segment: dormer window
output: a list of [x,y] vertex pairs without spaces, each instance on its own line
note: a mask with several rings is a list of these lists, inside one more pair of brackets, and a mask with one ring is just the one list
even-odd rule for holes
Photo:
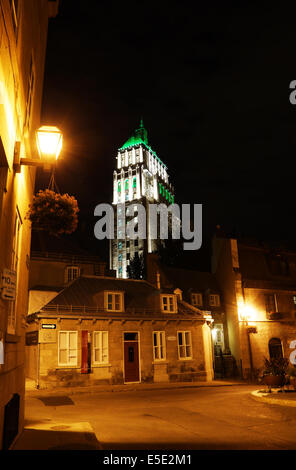
[[65,275],[65,282],[68,283],[76,279],[80,276],[80,267],[78,266],[69,266],[66,268]]
[[191,296],[191,302],[193,306],[202,306],[203,304],[202,294],[200,293],[192,293]]
[[177,311],[177,307],[176,296],[174,295],[161,295],[161,305],[162,311],[170,313],[176,313]]
[[123,292],[105,292],[105,309],[108,311],[115,311],[122,312],[124,309],[124,305]]
[[216,294],[212,294],[210,295],[209,296],[209,304],[210,306],[214,306],[216,307],[220,306],[220,295]]

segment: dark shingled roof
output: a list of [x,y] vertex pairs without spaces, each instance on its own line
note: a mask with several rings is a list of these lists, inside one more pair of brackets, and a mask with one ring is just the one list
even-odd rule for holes
[[85,306],[94,307],[97,305],[93,297],[100,292],[107,291],[122,291],[126,293],[125,302],[125,307],[141,307],[145,308],[147,305],[147,298],[157,295],[159,295],[159,291],[154,287],[145,281],[102,277],[90,276],[82,276],[75,280],[45,306],[44,309],[48,306],[59,305]]
[[[118,278],[93,276],[81,276],[65,288],[47,304],[41,309],[40,313],[80,314],[99,316],[108,314],[108,317],[121,317],[127,314],[143,318],[154,318],[165,315],[167,318],[171,317],[176,320],[176,313],[162,312],[160,308],[159,295],[164,292],[169,293],[173,293],[173,289],[168,288],[160,290],[143,280],[119,279]],[[103,297],[98,298],[97,295],[106,291],[123,291],[125,295],[124,303],[125,307],[125,312],[106,312],[103,303]],[[178,301],[178,317],[197,320],[204,320],[203,314],[197,309],[181,301]],[[31,314],[32,319],[38,312]]]

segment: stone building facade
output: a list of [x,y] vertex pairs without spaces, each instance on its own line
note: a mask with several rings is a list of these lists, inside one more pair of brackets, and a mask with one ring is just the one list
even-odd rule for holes
[[210,326],[212,318],[184,301],[171,289],[157,289],[146,281],[118,279],[110,277],[90,276],[82,276],[75,280],[39,311],[31,314],[27,317],[27,343],[26,350],[27,376],[35,380],[38,387],[42,388],[107,383],[159,382],[213,379],[212,359],[212,344]]
[[296,338],[296,251],[285,247],[227,237],[218,233],[213,240],[213,248],[212,269],[215,274],[224,297],[230,348],[243,377],[255,376],[262,371],[265,357],[283,356],[289,358],[294,349],[293,342]]
[[36,0],[17,1],[13,0],[0,0],[0,7],[0,275],[0,350],[0,448],[8,449],[22,429],[24,420],[24,337],[25,319],[27,312],[30,244],[30,225],[26,215],[34,190],[35,168],[22,166],[21,173],[17,172],[14,163],[16,157],[29,158],[37,157],[35,130],[40,127],[40,117],[48,23],[48,18],[57,14],[58,1]]
[[205,272],[168,266],[161,262],[158,254],[149,254],[146,259],[147,269],[147,280],[156,285],[158,281],[161,286],[174,289],[178,291],[183,300],[204,312],[211,314],[213,321],[211,327],[213,346],[214,366],[215,378],[230,377],[236,375],[238,371],[236,367],[235,361],[230,351],[226,318],[226,310],[224,302],[224,297],[214,274],[210,272]]

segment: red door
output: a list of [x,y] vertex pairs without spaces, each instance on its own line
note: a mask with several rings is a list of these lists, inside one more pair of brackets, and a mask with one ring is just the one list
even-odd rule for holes
[[139,358],[138,341],[124,341],[124,362],[125,382],[139,382]]
[[81,333],[81,373],[84,374],[89,372],[88,357],[88,331],[84,330],[82,330]]

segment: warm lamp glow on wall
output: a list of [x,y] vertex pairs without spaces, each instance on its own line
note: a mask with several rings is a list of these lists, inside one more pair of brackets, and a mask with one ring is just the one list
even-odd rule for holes
[[239,307],[239,314],[240,320],[247,323],[248,321],[252,321],[251,322],[256,320],[256,310],[251,306],[247,304],[241,304]]
[[20,158],[20,142],[16,143],[14,159],[14,167],[15,171],[19,173],[22,165],[37,166],[42,166],[46,167],[50,166],[54,164],[58,158],[62,148],[62,144],[63,138],[61,131],[57,127],[53,126],[41,126],[36,132],[36,139],[40,160],[36,159],[26,158]]

